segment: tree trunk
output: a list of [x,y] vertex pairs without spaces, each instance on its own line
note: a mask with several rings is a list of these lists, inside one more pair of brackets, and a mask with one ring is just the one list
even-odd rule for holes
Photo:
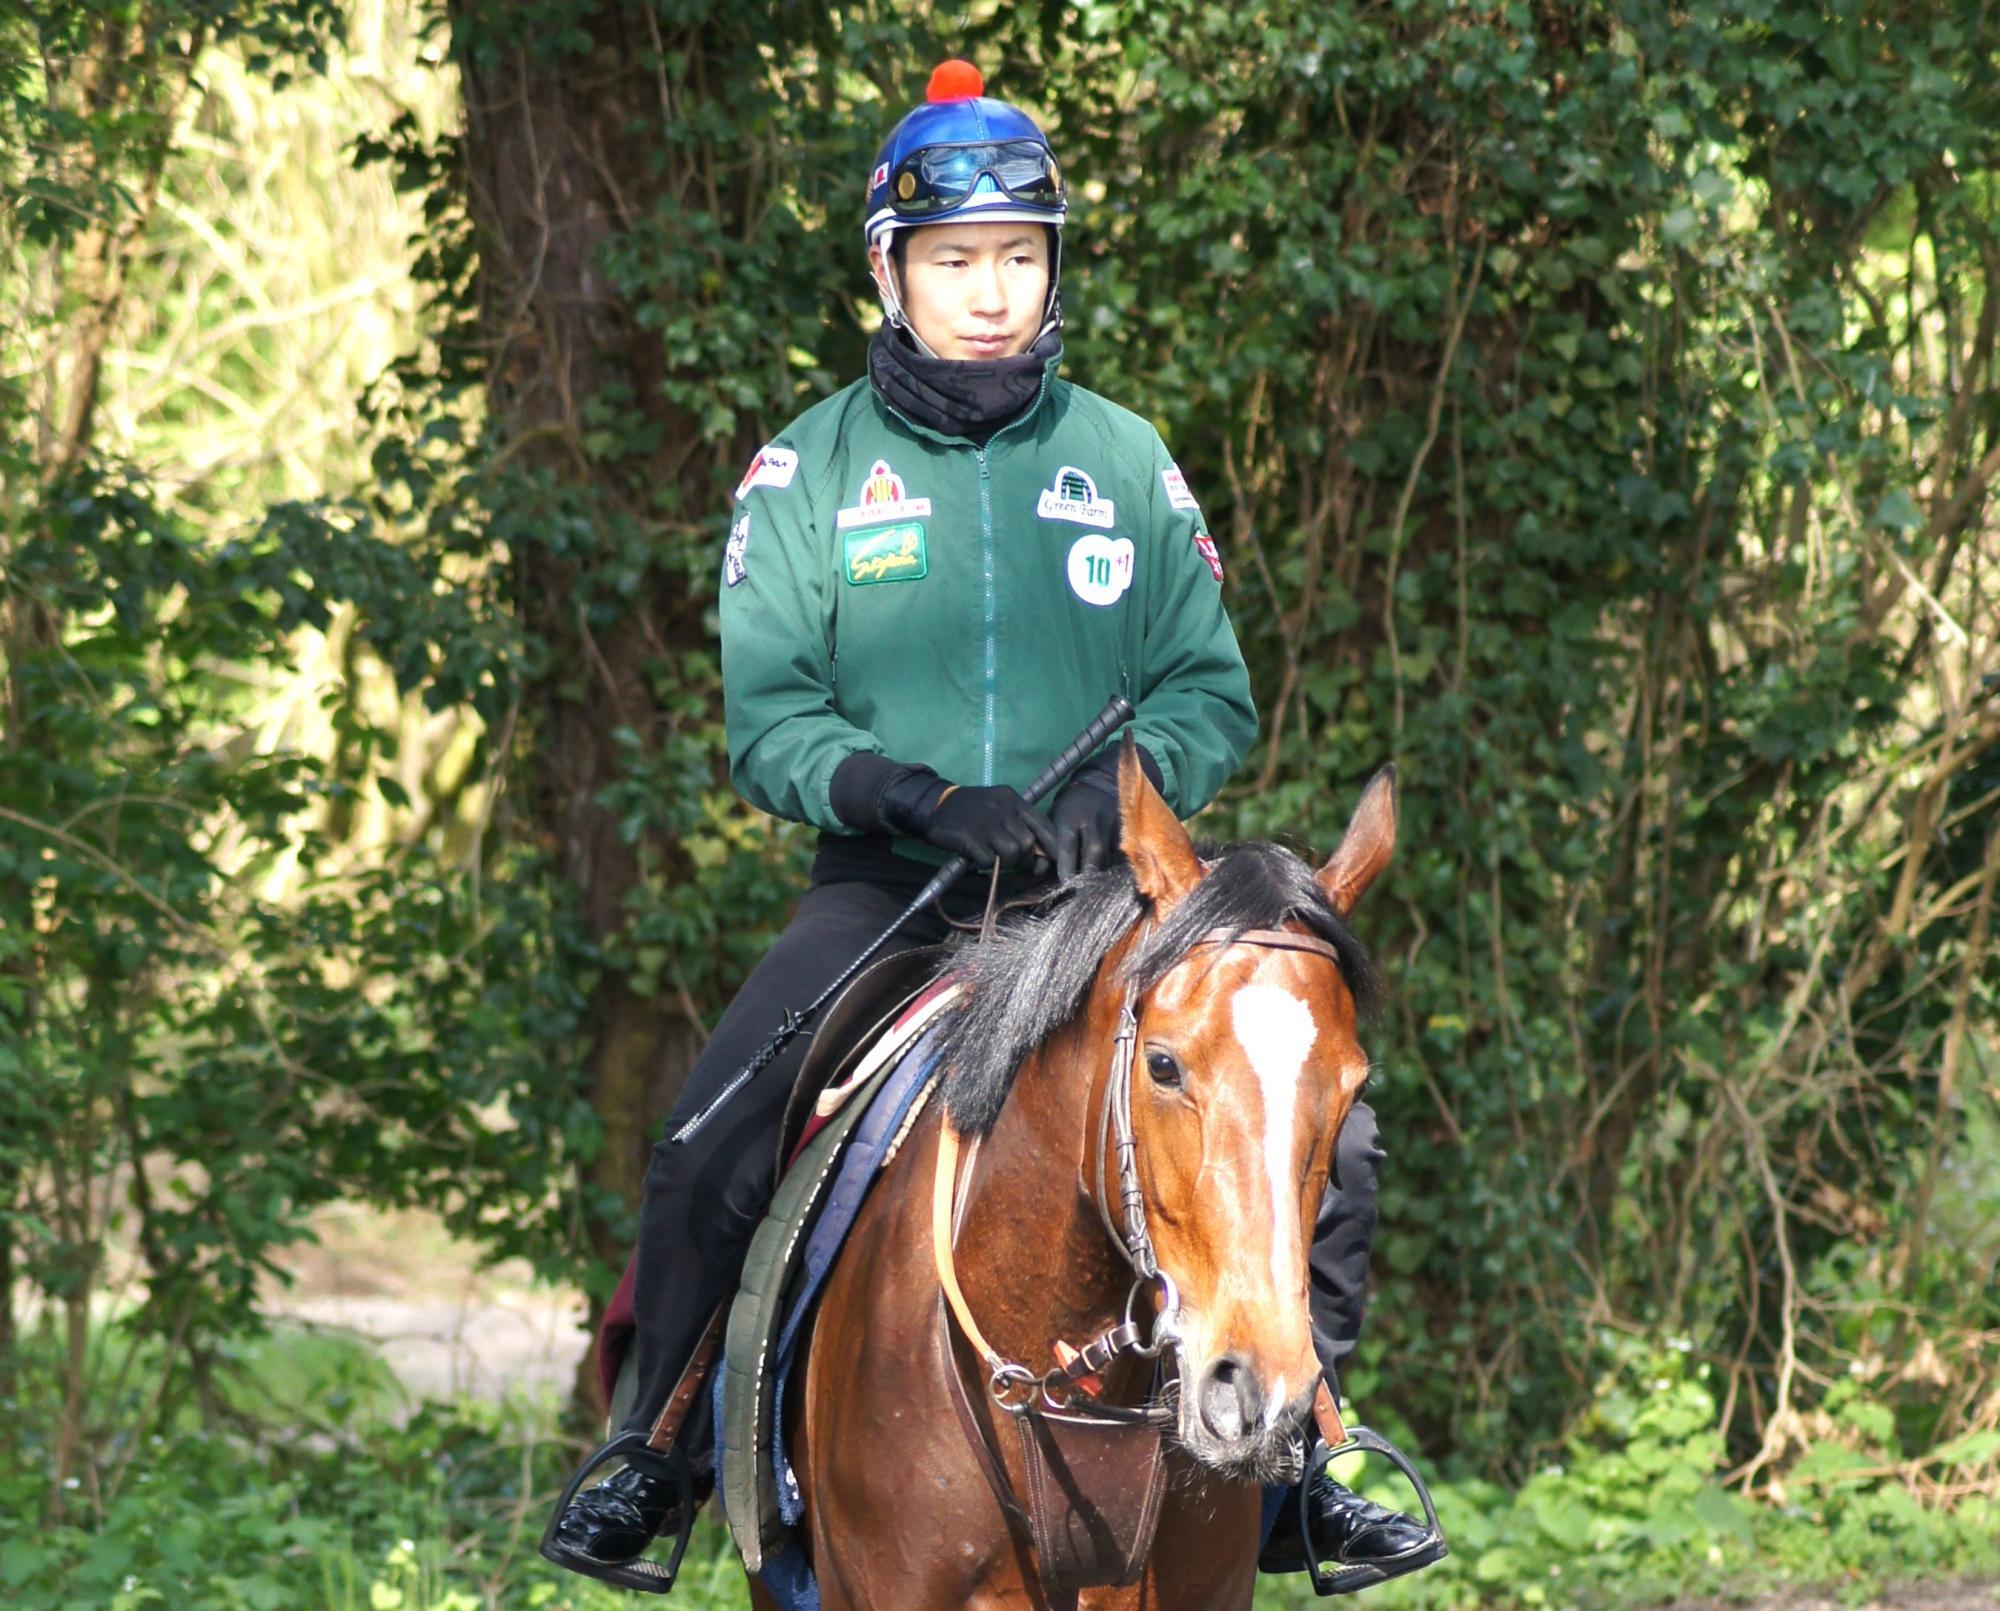
[[[700,1046],[687,1012],[637,988],[616,958],[641,876],[674,881],[688,872],[682,849],[655,816],[632,842],[605,791],[635,778],[658,754],[670,720],[659,693],[688,654],[711,648],[702,600],[664,560],[669,536],[654,510],[704,511],[739,444],[704,442],[695,422],[666,399],[663,343],[607,269],[606,250],[636,221],[672,209],[689,190],[716,204],[696,156],[677,154],[665,130],[671,74],[680,113],[699,103],[699,84],[729,85],[707,23],[662,40],[646,9],[602,5],[579,23],[591,46],[565,54],[534,35],[519,3],[466,1],[452,6],[454,40],[464,77],[466,179],[479,245],[478,303],[495,446],[509,478],[496,481],[495,530],[506,542],[519,619],[544,652],[542,676],[528,693],[530,755],[521,756],[543,842],[554,849],[589,938],[607,957],[591,998],[586,1084],[604,1139],[584,1173],[587,1237],[597,1258],[617,1267],[629,1251],[625,1227],[598,1203],[637,1207],[650,1145]],[[615,396],[620,443],[585,442],[588,404]],[[628,579],[635,547],[644,558],[636,587]],[[730,206],[741,210],[755,198],[730,191]]]

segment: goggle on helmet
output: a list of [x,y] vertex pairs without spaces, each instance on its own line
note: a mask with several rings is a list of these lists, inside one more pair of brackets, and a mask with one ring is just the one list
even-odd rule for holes
[[[924,103],[905,115],[884,141],[871,177],[864,233],[868,243],[888,253],[894,231],[939,223],[954,218],[976,218],[981,222],[1032,222],[1050,227],[1054,232],[1046,329],[1059,321],[1058,277],[1060,233],[1067,211],[1062,173],[1045,136],[1030,117],[1009,104],[983,95],[983,79],[972,63],[950,59],[933,70]],[[885,308],[892,322],[908,327],[892,278]]]

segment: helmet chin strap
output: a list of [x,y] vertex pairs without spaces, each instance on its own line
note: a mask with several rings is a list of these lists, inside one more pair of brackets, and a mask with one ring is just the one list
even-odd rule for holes
[[907,317],[897,282],[897,268],[891,246],[893,233],[885,231],[881,238],[880,248],[883,264],[883,273],[877,280],[878,291],[887,321],[894,327],[901,329],[925,356],[935,359],[941,358],[921,336]]
[[[908,317],[897,281],[897,268],[892,248],[893,230],[885,229],[878,238],[877,247],[882,257],[883,273],[875,279],[885,318],[891,326],[902,330],[923,355],[938,361],[944,361],[919,334]],[[1062,233],[1059,227],[1050,230],[1053,237],[1050,282],[1042,322],[1030,346],[1061,327],[1060,276]]]

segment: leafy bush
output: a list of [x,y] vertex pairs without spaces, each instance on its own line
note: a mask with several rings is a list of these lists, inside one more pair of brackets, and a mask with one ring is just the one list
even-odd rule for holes
[[[1785,1472],[1785,1503],[1756,1503],[1723,1484],[1721,1415],[1706,1368],[1683,1342],[1659,1348],[1621,1336],[1600,1339],[1610,1365],[1564,1443],[1561,1461],[1545,1464],[1516,1490],[1474,1476],[1435,1484],[1433,1494],[1453,1552],[1442,1564],[1370,1594],[1372,1604],[1453,1611],[1503,1606],[1609,1608],[1667,1602],[1690,1594],[1749,1595],[1799,1585],[1867,1592],[1905,1582],[2000,1573],[2000,1498],[1973,1493],[1953,1505],[1922,1504],[1905,1484],[1913,1472],[1888,1468],[1852,1447],[1852,1435],[1879,1436],[1887,1431],[1887,1412],[1858,1394],[1833,1394],[1844,1415]],[[1267,1584],[1257,1603],[1267,1611],[1317,1602],[1294,1586]],[[1975,1442],[1936,1450],[1936,1459],[1965,1466],[1991,1456],[1991,1447]],[[1408,1505],[1408,1492],[1373,1483],[1363,1490],[1385,1503]],[[1341,1474],[1350,1482],[1364,1475],[1351,1460]]]
[[[488,1606],[545,1607],[550,1611],[616,1611],[628,1597],[546,1566],[532,1546],[576,1451],[555,1434],[552,1404],[408,1403],[371,1349],[337,1337],[282,1331],[231,1358],[220,1375],[229,1410],[216,1422],[192,1414],[126,1448],[106,1471],[74,1477],[65,1521],[43,1522],[52,1421],[28,1417],[20,1464],[0,1464],[0,1598],[15,1611],[69,1611],[83,1605],[126,1611],[149,1605],[240,1611],[472,1611]],[[684,1601],[698,1610],[741,1605],[741,1577],[720,1527],[701,1528],[684,1584]]]

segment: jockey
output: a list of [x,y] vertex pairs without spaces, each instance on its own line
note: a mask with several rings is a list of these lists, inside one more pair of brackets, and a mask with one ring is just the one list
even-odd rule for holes
[[[688,1078],[668,1132],[701,1110],[792,1009],[811,1000],[902,911],[948,856],[1001,872],[1003,895],[1031,892],[1117,856],[1116,746],[1083,763],[1044,813],[1018,792],[1117,692],[1136,707],[1131,728],[1146,775],[1180,817],[1199,811],[1240,764],[1256,731],[1247,674],[1220,596],[1221,565],[1196,501],[1158,435],[1146,421],[1063,379],[1059,274],[1065,186],[1046,138],[1027,114],[988,96],[973,66],[953,60],[933,73],[927,98],[890,131],[869,181],[864,240],[884,314],[864,378],[803,414],[758,453],[740,483],[719,587],[723,680],[732,781],[753,805],[821,830],[809,886],[791,922],[726,1011]],[[637,1248],[636,1396],[625,1430],[652,1429],[738,1270],[774,1189],[776,1137],[807,1040],[798,1037],[685,1144],[659,1143],[646,1177]],[[638,1462],[577,1496],[554,1524],[543,1552],[570,1569],[615,1581],[676,1516],[681,1491],[670,1473]],[[1375,1124],[1357,1105],[1320,1224],[1334,1227],[1327,1262],[1314,1250],[1314,1337],[1328,1368],[1352,1346],[1374,1213]],[[1314,1498],[1321,1558],[1405,1572],[1424,1529],[1333,1484],[1320,1473]],[[697,1474],[711,1469],[714,1434],[701,1393],[677,1440]],[[888,951],[942,942],[952,926],[933,906],[897,930]]]

